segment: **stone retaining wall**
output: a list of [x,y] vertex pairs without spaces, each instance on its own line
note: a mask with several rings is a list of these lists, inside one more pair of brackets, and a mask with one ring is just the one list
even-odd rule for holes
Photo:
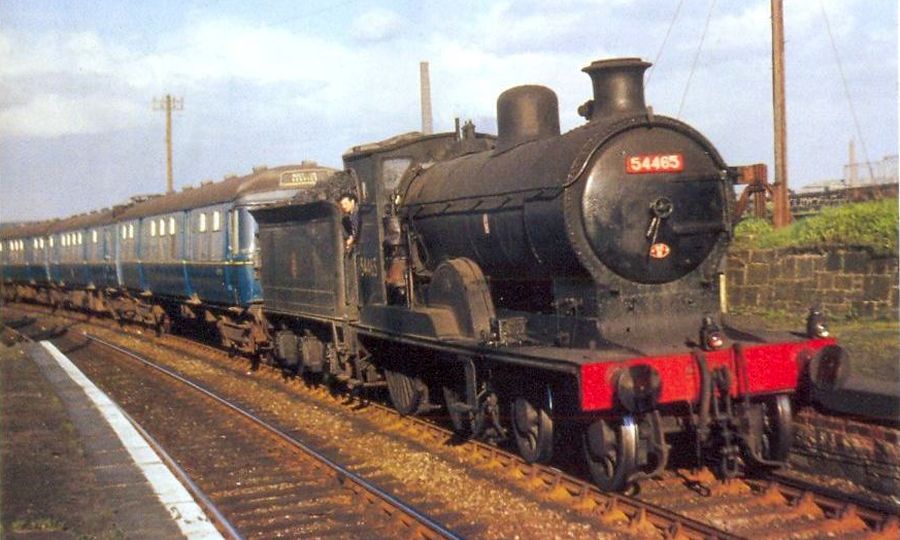
[[806,408],[795,415],[795,441],[790,460],[791,466],[807,473],[847,479],[878,494],[896,496],[900,491],[900,432],[897,428],[874,425],[849,419],[821,414]]
[[786,311],[804,311],[813,304],[819,303],[829,317],[864,317],[888,319],[898,319],[898,259],[897,255],[875,256],[866,250],[843,247],[830,249],[735,249],[729,253],[727,269],[728,303],[732,309],[760,309]]

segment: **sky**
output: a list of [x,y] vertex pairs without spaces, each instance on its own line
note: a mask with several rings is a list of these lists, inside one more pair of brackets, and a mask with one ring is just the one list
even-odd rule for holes
[[[166,190],[165,113],[153,109],[154,100],[169,94],[184,100],[184,109],[172,114],[175,189],[232,174],[247,174],[255,165],[275,166],[309,160],[340,168],[342,154],[352,146],[420,129],[419,61],[429,61],[435,131],[453,130],[454,117],[473,120],[479,131],[496,133],[496,98],[503,90],[521,84],[542,84],[558,93],[563,132],[583,123],[575,109],[591,96],[590,79],[579,70],[598,58],[640,57],[656,64],[647,73],[646,101],[656,113],[680,118],[706,134],[729,164],[767,163],[771,180],[774,173],[769,0],[562,0],[558,1],[420,0],[269,1],[223,0],[1,0],[0,5],[0,222],[62,217],[124,202],[134,195]],[[850,139],[854,138],[858,161],[898,154],[897,0],[789,0],[785,2],[788,180],[791,187],[842,177]]]

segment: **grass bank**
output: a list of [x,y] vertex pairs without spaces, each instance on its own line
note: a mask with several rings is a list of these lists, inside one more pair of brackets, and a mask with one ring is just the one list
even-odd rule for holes
[[775,230],[768,221],[757,218],[747,219],[739,223],[735,229],[735,246],[749,248],[821,247],[840,245],[864,247],[879,255],[898,254],[898,223],[900,216],[897,199],[885,199],[881,200],[847,204],[842,206],[824,209],[821,213],[795,222],[790,226]]

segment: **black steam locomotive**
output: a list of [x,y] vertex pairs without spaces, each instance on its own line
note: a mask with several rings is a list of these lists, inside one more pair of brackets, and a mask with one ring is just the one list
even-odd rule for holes
[[[732,235],[735,173],[707,140],[684,122],[654,114],[644,103],[642,76],[649,64],[635,58],[596,61],[584,69],[593,82],[593,98],[578,109],[587,124],[560,135],[557,99],[551,89],[526,85],[505,91],[498,100],[498,137],[477,133],[471,123],[453,133],[426,135],[413,133],[352,149],[344,157],[345,170],[281,203],[252,210],[259,225],[257,264],[265,300],[253,347],[268,359],[311,376],[321,375],[355,389],[387,387],[392,403],[405,415],[443,408],[460,434],[494,440],[512,438],[525,460],[546,461],[576,433],[592,476],[600,487],[613,490],[665,468],[673,448],[730,476],[743,465],[772,466],[784,461],[792,440],[790,399],[807,364],[843,354],[817,323],[804,334],[772,334],[730,326],[721,313],[723,257]],[[344,218],[336,200],[347,194],[358,201],[358,239],[346,250]]]
[[[650,65],[635,58],[598,61],[583,69],[592,79],[594,97],[579,109],[587,124],[560,135],[557,98],[547,87],[523,86],[503,92],[498,101],[498,137],[477,133],[470,123],[452,133],[429,135],[413,133],[350,149],[340,173],[311,163],[270,169],[89,214],[0,231],[3,297],[75,307],[165,329],[181,321],[213,325],[223,345],[305,375],[360,390],[386,388],[394,405],[404,415],[442,409],[462,436],[513,441],[527,461],[550,461],[555,449],[579,445],[596,484],[611,491],[664,469],[674,452],[696,464],[713,464],[722,475],[733,475],[743,466],[775,466],[784,461],[792,440],[790,399],[806,370],[829,371],[844,357],[814,313],[804,334],[770,333],[733,327],[722,315],[723,256],[731,238],[736,170],[728,167],[704,136],[680,121],[656,115],[644,103],[642,73]],[[337,202],[345,197],[359,204],[345,216]]]

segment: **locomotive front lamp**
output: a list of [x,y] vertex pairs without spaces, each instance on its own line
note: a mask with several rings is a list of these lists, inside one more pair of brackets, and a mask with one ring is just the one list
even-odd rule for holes
[[809,307],[806,323],[806,332],[809,338],[825,338],[830,336],[830,333],[827,327],[826,320],[820,308],[816,306]]
[[720,329],[711,316],[707,315],[703,319],[699,335],[701,347],[705,350],[710,351],[719,349],[725,344]]

